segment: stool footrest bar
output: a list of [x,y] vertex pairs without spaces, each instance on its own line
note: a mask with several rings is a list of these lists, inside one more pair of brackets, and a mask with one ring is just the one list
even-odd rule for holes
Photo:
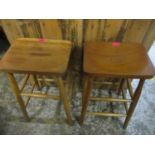
[[88,115],[94,115],[101,116],[105,116],[118,117],[126,117],[128,115],[124,114],[111,113],[103,112],[104,113],[100,112],[87,112]]
[[[127,102],[124,102],[124,106],[126,111],[127,114],[128,112],[128,106]],[[122,88],[122,95],[125,100],[126,98],[126,96],[124,90]]]
[[21,93],[22,96],[27,96],[39,98],[46,98],[53,99],[57,100],[61,98],[58,96],[52,95],[48,95],[40,93]]
[[131,99],[134,95],[134,94],[131,83],[130,82],[128,78],[127,80],[127,84],[130,96],[131,96]]
[[93,84],[97,84],[110,85],[116,85],[116,86],[120,84],[118,82],[116,83],[104,81],[105,82],[100,81],[102,82],[98,81],[94,81]]
[[26,75],[22,80],[22,85],[20,89],[20,91],[21,93],[24,89],[26,85],[28,80],[29,80],[30,75]]
[[[50,80],[50,78],[46,78],[42,79],[43,78],[38,78],[38,81],[44,81],[54,83],[56,83],[56,80],[51,78]],[[66,83],[66,81],[63,82]]]
[[[28,96],[27,101],[26,99],[25,106],[27,107],[28,104],[31,98],[31,96]],[[36,85],[35,82],[30,91],[30,93],[32,93]]]
[[90,100],[100,101],[111,102],[124,102],[122,103],[127,102],[131,102],[131,99],[125,99],[111,98],[106,98],[94,97],[90,97]]

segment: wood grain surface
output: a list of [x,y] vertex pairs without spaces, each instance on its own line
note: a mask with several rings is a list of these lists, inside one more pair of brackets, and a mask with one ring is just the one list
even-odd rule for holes
[[2,59],[2,67],[3,71],[9,72],[12,73],[23,73],[46,74],[58,74],[56,75],[64,74],[67,68],[69,60],[71,48],[71,43],[70,41],[60,40],[59,41],[55,40],[51,40],[47,39],[43,40],[27,38],[20,38],[22,39],[17,39],[12,45]]
[[155,19],[28,19],[20,20],[22,19],[14,20],[6,20],[2,19],[4,20],[0,20],[1,25],[8,39],[11,44],[15,41],[15,39],[20,37],[33,38],[61,39],[70,40],[73,44],[72,48],[73,56],[72,58],[74,62],[78,60],[77,64],[81,62],[83,47],[84,43],[88,41],[112,41],[131,42],[142,43],[145,47],[147,51],[148,51],[152,44],[155,39]]
[[145,49],[141,44],[137,43],[126,43],[116,44],[109,42],[86,42],[84,48],[84,72],[89,75],[96,76],[111,77],[115,77],[122,78],[120,77],[135,78],[152,78],[155,74],[155,70],[152,63],[151,62]]

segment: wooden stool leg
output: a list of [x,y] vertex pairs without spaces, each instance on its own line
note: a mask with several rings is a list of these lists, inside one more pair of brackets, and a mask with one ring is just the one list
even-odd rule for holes
[[127,116],[125,120],[124,127],[126,129],[130,120],[135,109],[139,99],[143,86],[143,85],[145,81],[144,79],[140,79],[139,83],[136,90],[135,91],[134,95],[132,99],[132,102],[129,108]]
[[80,125],[82,125],[84,120],[85,115],[87,110],[89,99],[91,91],[92,85],[92,78],[88,77],[86,77],[84,82],[84,86],[82,100],[82,109],[80,119]]
[[32,77],[38,89],[40,90],[40,88],[41,88],[36,75],[32,75]]
[[121,79],[120,85],[118,89],[118,94],[119,96],[121,92],[123,87],[124,87],[125,79]]
[[26,107],[22,98],[20,94],[20,91],[14,76],[12,73],[8,73],[8,78],[10,82],[10,84],[14,93],[19,104],[22,112],[26,120],[29,121],[29,117],[26,110]]
[[69,102],[67,97],[68,95],[67,93],[66,95],[65,88],[63,81],[61,77],[58,77],[58,82],[60,91],[60,95],[61,99],[62,100],[64,104],[64,108],[67,116],[68,122],[71,126],[72,124],[72,119],[70,106],[70,102]]

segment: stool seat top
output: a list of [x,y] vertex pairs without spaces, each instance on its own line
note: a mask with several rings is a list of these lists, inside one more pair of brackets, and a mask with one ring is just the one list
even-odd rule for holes
[[2,70],[7,72],[18,73],[47,74],[64,74],[67,68],[71,51],[71,43],[70,41],[60,40],[40,39],[28,38],[18,38],[9,49],[4,56],[2,60]]
[[154,76],[155,74],[155,70],[153,65],[147,53],[145,48],[140,44],[136,43],[132,43],[102,42],[86,42],[84,46],[84,72],[89,75],[96,76],[118,77],[137,78],[150,78]]

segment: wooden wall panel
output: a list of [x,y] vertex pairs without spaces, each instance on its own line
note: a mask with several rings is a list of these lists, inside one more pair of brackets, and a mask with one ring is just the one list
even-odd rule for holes
[[124,22],[124,20],[115,20],[109,19],[111,20],[86,20],[84,24],[84,41],[113,41],[117,40],[117,37],[121,29]]
[[106,21],[105,24],[105,31],[104,29],[105,33],[104,40],[107,41],[115,41],[116,40],[119,33],[124,20],[104,20]]
[[147,33],[146,33],[142,43],[143,43],[143,44],[148,51],[149,49],[155,40],[155,20],[152,20],[152,21],[148,30]]
[[49,20],[45,19],[46,20],[39,20],[40,22],[42,33],[42,34],[44,38],[53,39],[62,39],[61,26],[60,28],[59,21],[54,19],[53,20]]
[[82,55],[82,51],[83,35],[83,20],[79,19],[80,20],[58,20],[59,22],[60,28],[61,26],[62,39],[69,40],[71,40],[73,44],[73,48],[71,58],[72,63],[77,65],[73,65],[75,66],[79,66],[80,65],[81,67],[82,60],[81,62]]
[[155,39],[155,20],[145,19],[147,20],[140,19],[139,21],[138,19],[134,20],[126,20],[120,19],[116,20],[112,19],[95,19],[87,20],[79,19],[73,20],[75,19],[69,20],[60,19],[56,20],[57,19],[40,20],[36,19],[32,20],[28,19],[29,20],[0,20],[1,25],[3,28],[5,32],[10,43],[13,43],[14,40],[19,37],[30,37],[41,38],[60,39],[71,40],[73,43],[73,51],[74,51],[81,56],[82,46],[83,48],[83,43],[87,41],[114,41],[135,42],[139,42],[144,44],[148,50],[152,43]]
[[24,37],[27,37],[40,38],[42,37],[41,27],[39,21],[40,20],[17,20],[19,26],[22,32]]
[[77,46],[81,47],[82,46],[82,42],[83,36],[82,37],[83,29],[83,20],[59,20],[60,28],[61,26],[62,38],[64,39],[71,40],[73,42],[73,46]]
[[84,23],[84,41],[96,41],[103,40],[104,32],[104,27],[105,21],[103,20],[99,20],[93,19],[91,20],[85,20]]
[[146,20],[148,19],[144,20],[140,20],[136,19],[137,20],[131,20],[128,24],[127,30],[124,36],[124,37],[123,41],[128,42],[136,42],[140,43],[142,42],[145,35],[150,25],[152,20]]
[[4,30],[9,42],[12,44],[16,38],[23,37],[23,35],[22,31],[19,26],[17,20],[1,20],[1,24],[3,29]]
[[82,37],[83,29],[83,23],[82,25],[83,20],[63,20],[59,19],[61,20],[39,20],[40,22],[42,32],[43,36],[43,37],[51,39],[60,39],[71,40],[75,46],[80,46],[81,48],[82,42],[83,35]]

